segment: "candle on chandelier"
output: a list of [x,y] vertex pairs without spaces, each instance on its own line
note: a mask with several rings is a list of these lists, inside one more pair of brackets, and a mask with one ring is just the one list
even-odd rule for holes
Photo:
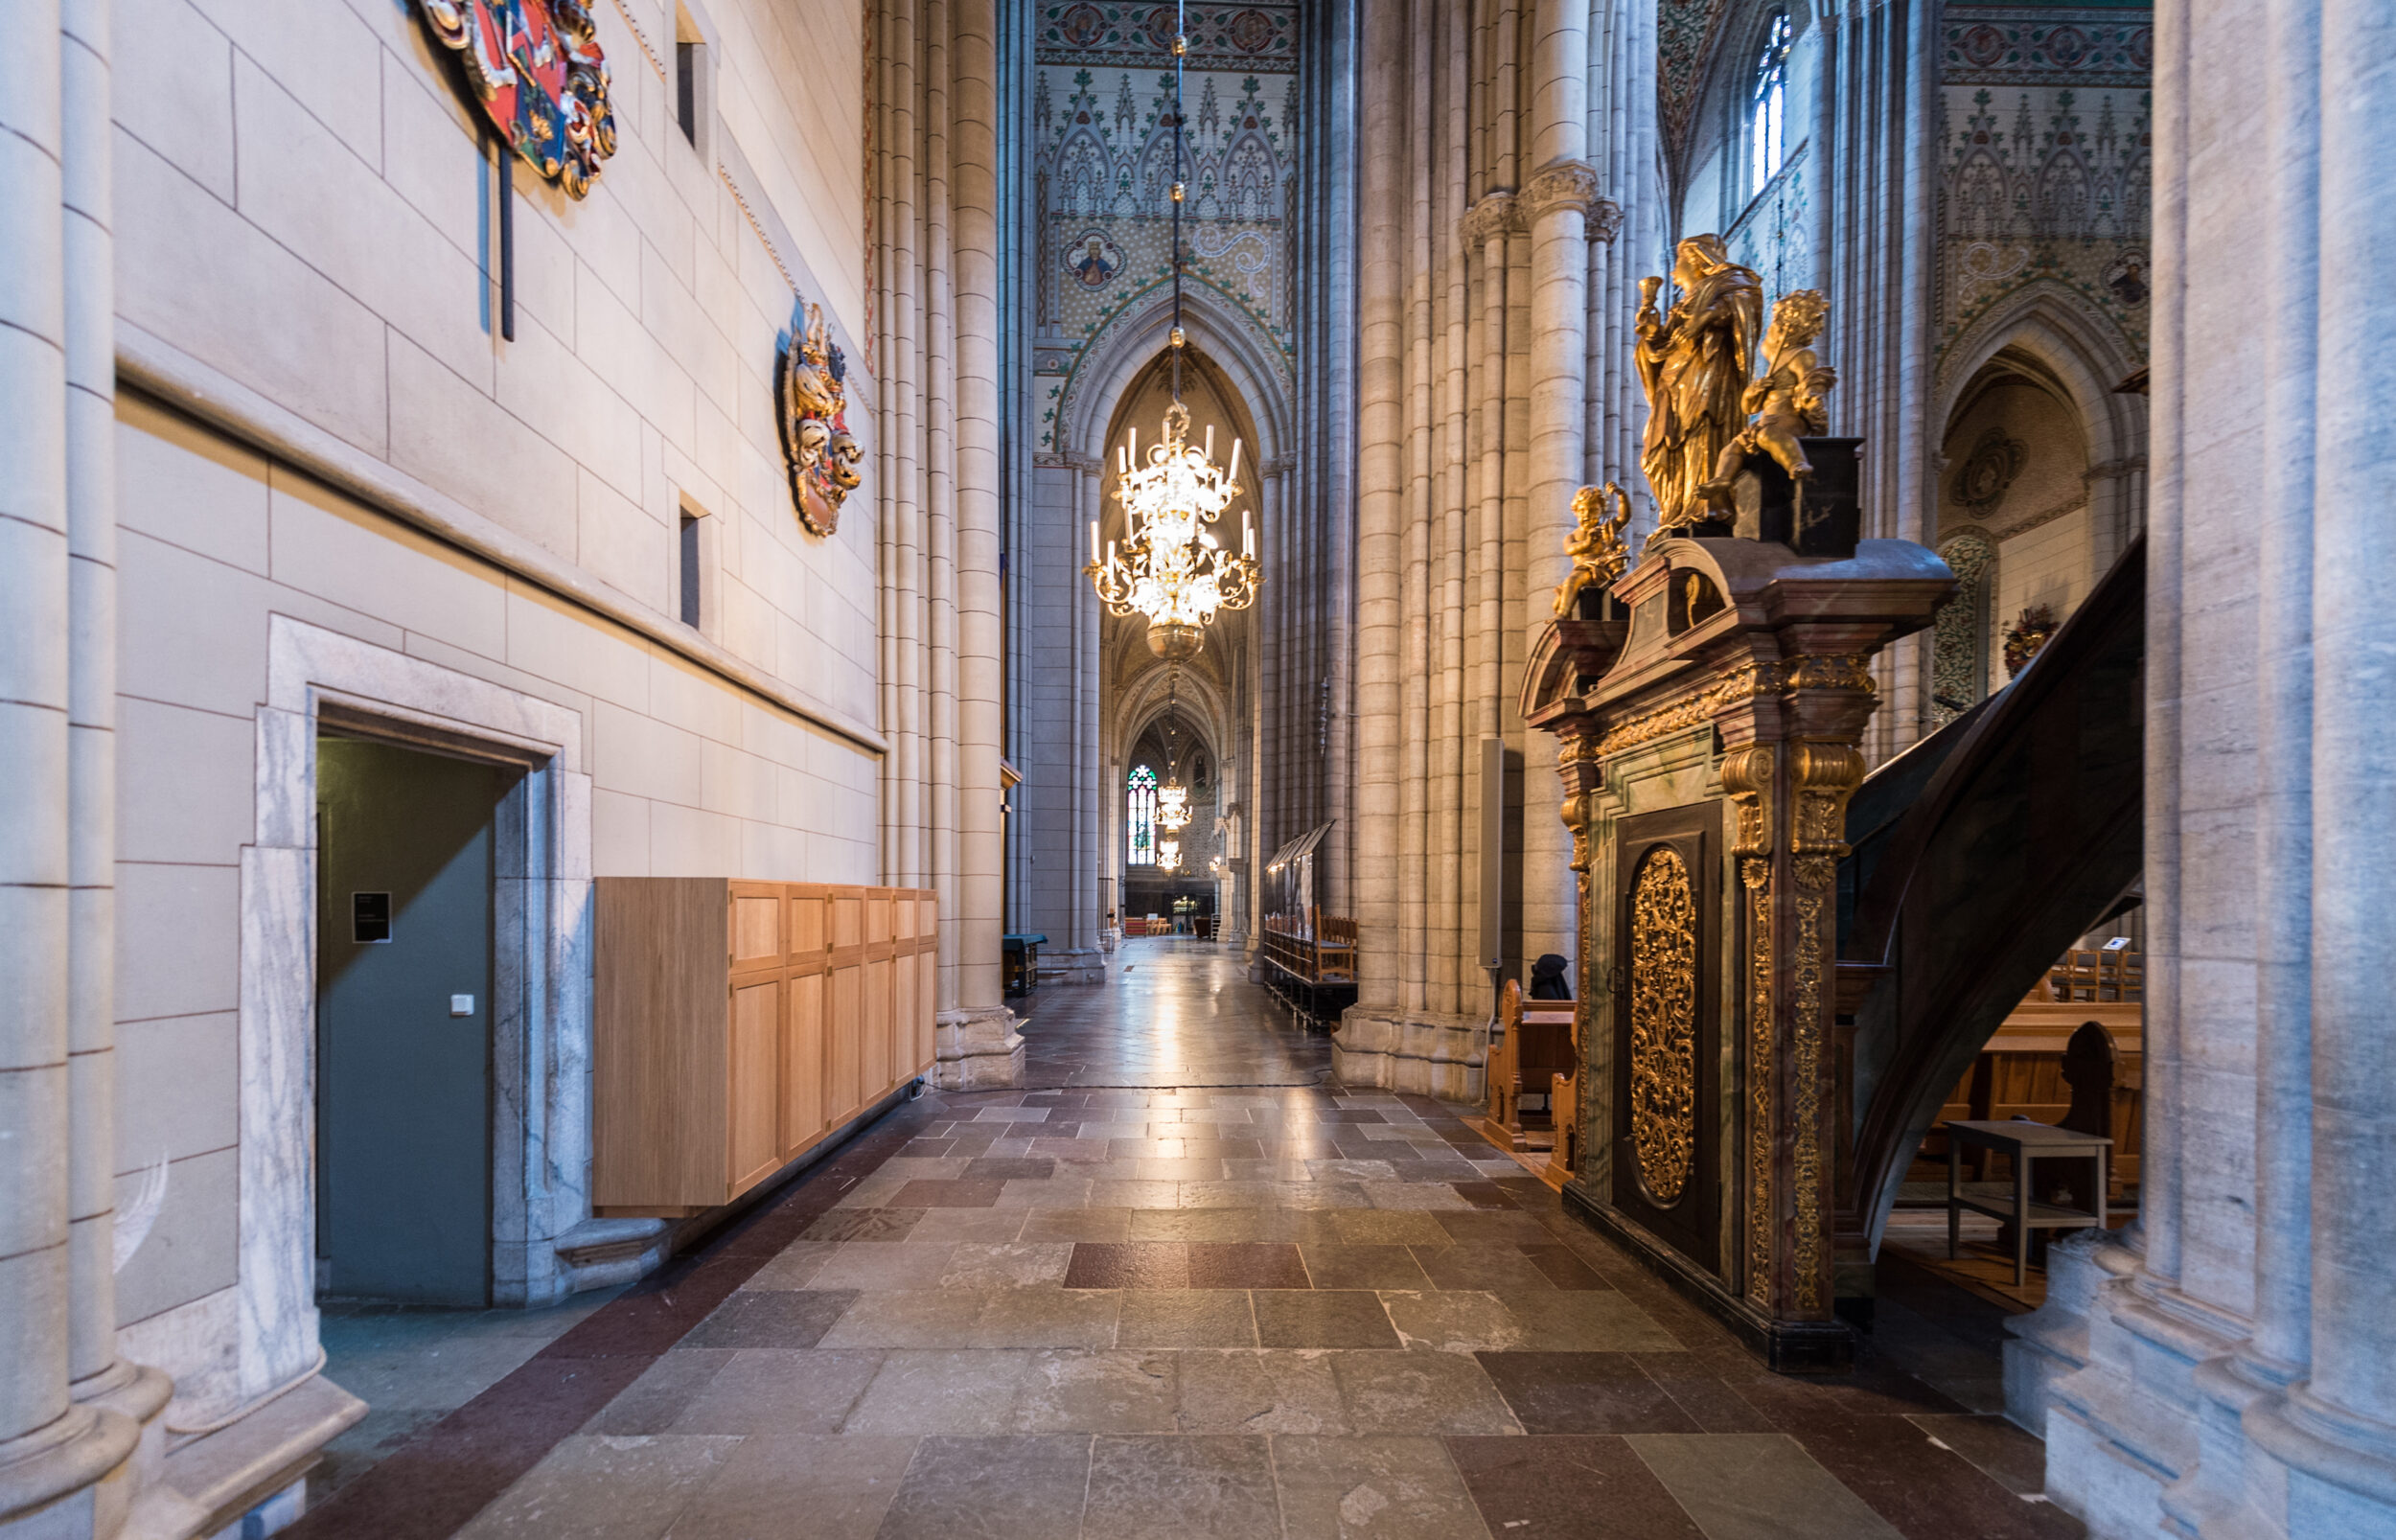
[[1241,440],[1235,436],[1226,482],[1236,482],[1242,445]]
[[1090,520],[1091,560],[1094,566],[1098,563],[1100,555],[1100,544],[1099,526],[1096,519]]
[[1252,511],[1243,511],[1243,557],[1254,559],[1255,551],[1255,544]]
[[1205,446],[1205,457],[1211,464],[1214,433],[1214,425],[1210,423],[1206,425]]

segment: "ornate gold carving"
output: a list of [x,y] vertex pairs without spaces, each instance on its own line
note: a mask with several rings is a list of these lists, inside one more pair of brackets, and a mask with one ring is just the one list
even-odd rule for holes
[[1828,306],[1820,290],[1808,289],[1785,294],[1776,304],[1765,338],[1763,368],[1742,394],[1741,410],[1756,413],[1754,421],[1725,445],[1700,495],[1710,510],[1732,506],[1732,484],[1751,453],[1767,453],[1795,480],[1809,479],[1814,472],[1798,439],[1828,432],[1827,393],[1836,382],[1835,371],[1821,363],[1811,345],[1820,337]]
[[1776,662],[1751,663],[1730,670],[1702,692],[1613,725],[1599,740],[1596,753],[1603,757],[1712,720],[1722,709],[1762,696],[1808,690],[1854,690],[1872,695],[1876,688],[1864,655],[1827,655]]
[[804,333],[794,336],[785,356],[779,380],[782,427],[788,472],[796,507],[806,527],[817,535],[834,534],[845,496],[861,484],[862,450],[845,426],[844,363],[839,348],[833,344],[819,306],[808,304]]
[[[1566,537],[1563,548],[1573,562],[1572,571],[1555,591],[1554,612],[1559,618],[1573,615],[1581,591],[1592,586],[1601,589],[1611,586],[1627,566],[1628,551],[1622,534],[1631,516],[1629,500],[1618,484],[1609,481],[1601,487],[1582,487],[1574,496],[1571,507],[1578,522],[1575,531]],[[1616,509],[1612,517],[1603,517],[1608,498]]]
[[1679,1201],[1693,1165],[1696,1109],[1697,922],[1691,874],[1681,857],[1670,846],[1658,846],[1643,858],[1633,879],[1630,932],[1630,1122],[1642,1184],[1652,1198],[1666,1207]]
[[1796,1006],[1793,1036],[1792,1175],[1796,1218],[1792,1264],[1795,1302],[1800,1309],[1820,1310],[1823,1253],[1827,1238],[1824,1219],[1820,1080],[1824,1033],[1822,1015],[1823,990],[1822,893],[1833,862],[1818,857],[1800,862],[1793,980]]
[[1746,1078],[1748,1110],[1747,1294],[1761,1306],[1769,1309],[1776,1224],[1773,1194],[1775,1135],[1773,1125],[1776,1022],[1774,993],[1774,911],[1772,890],[1772,823],[1775,749],[1769,745],[1748,745],[1732,750],[1723,761],[1721,779],[1739,824],[1734,845],[1748,909],[1748,975]]
[[1656,304],[1663,278],[1642,278],[1635,357],[1650,411],[1641,459],[1660,509],[1659,538],[1674,534],[1706,517],[1710,505],[1704,494],[1727,445],[1745,429],[1748,414],[1745,401],[1762,328],[1762,291],[1758,273],[1731,261],[1721,237],[1708,233],[1679,241],[1671,278],[1680,295],[1661,316]]

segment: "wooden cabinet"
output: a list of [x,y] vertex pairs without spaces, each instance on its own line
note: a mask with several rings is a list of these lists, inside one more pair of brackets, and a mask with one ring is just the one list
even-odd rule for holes
[[937,906],[930,890],[701,879],[601,878],[594,884],[593,1205],[597,1215],[682,1217],[728,1203],[799,1156],[888,1092],[931,1069]]

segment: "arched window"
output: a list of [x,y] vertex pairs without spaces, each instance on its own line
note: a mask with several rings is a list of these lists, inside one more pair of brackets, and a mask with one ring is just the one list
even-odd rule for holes
[[1147,866],[1156,864],[1157,857],[1155,838],[1158,780],[1153,769],[1144,765],[1134,768],[1128,778],[1127,799],[1128,864]]
[[1787,65],[1792,31],[1785,11],[1773,15],[1756,63],[1747,128],[1749,146],[1750,195],[1761,192],[1782,169]]

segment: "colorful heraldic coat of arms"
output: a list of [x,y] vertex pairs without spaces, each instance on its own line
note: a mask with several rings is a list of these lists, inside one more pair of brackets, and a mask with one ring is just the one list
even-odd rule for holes
[[617,142],[609,93],[610,76],[587,7],[582,0],[419,0],[420,10],[437,40],[459,53],[485,112],[518,155],[573,197],[583,198]]
[[793,492],[800,517],[810,531],[827,537],[836,531],[844,497],[861,484],[862,449],[845,426],[844,359],[840,349],[832,343],[819,306],[806,305],[804,330],[795,333],[784,356],[780,376],[780,423]]

